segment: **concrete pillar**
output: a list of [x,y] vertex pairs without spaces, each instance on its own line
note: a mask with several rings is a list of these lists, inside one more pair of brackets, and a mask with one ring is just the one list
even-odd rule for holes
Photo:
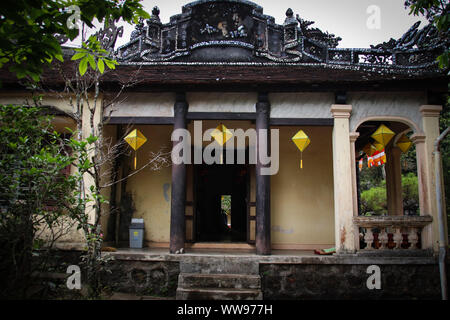
[[350,148],[352,163],[351,162],[352,168],[352,190],[353,206],[353,210],[354,212],[358,212],[358,208],[357,189],[358,186],[357,181],[357,171],[358,169],[356,163],[356,158],[355,143],[360,134],[358,133],[360,132],[353,132],[349,134],[350,140]]
[[[172,176],[171,199],[170,235],[170,253],[181,253],[184,251],[185,241],[185,213],[186,191],[186,164],[183,163],[179,164],[172,164]],[[186,101],[184,93],[177,93],[176,97],[176,101],[174,105],[174,130],[179,129],[186,129],[187,127],[186,117],[188,109],[188,104]],[[173,147],[174,147],[181,142],[177,141],[173,142]]]
[[403,214],[403,203],[401,173],[401,151],[398,147],[392,146],[385,150],[386,154],[386,159],[387,161],[385,166],[386,172],[386,186],[387,196],[388,214],[398,216]]
[[[351,167],[352,177],[351,175],[352,183],[352,195],[353,213],[354,217],[358,215],[358,186],[357,176],[358,174],[358,168],[356,164],[356,156],[355,143],[360,134],[357,132],[353,132],[349,134],[350,141],[351,163]],[[359,232],[354,232],[356,248],[355,249],[359,249]]]
[[416,151],[419,189],[420,215],[431,215],[433,218],[433,222],[422,230],[422,249],[432,249],[437,253],[439,249],[438,246],[439,236],[435,187],[436,181],[434,172],[435,168],[433,150],[434,152],[434,143],[439,135],[439,115],[442,110],[442,106],[436,105],[423,105],[420,109],[422,117],[422,125],[424,136],[416,134],[412,136],[412,140],[416,145]]
[[[260,162],[259,151],[261,147],[270,150],[269,140],[270,128],[269,122],[270,118],[270,104],[267,94],[258,94],[258,101],[256,104],[256,123],[255,125],[257,133],[257,151],[258,149],[256,168],[256,221],[256,253],[260,255],[271,255],[271,234],[270,211],[270,175],[261,175],[261,168],[265,166]],[[260,130],[265,130],[267,130],[266,139],[260,139]]]
[[358,213],[354,211],[353,191],[354,185],[352,178],[352,164],[355,160],[352,156],[350,141],[349,120],[352,109],[352,105],[332,105],[330,110],[334,119],[334,125],[332,138],[333,146],[333,163],[334,185],[334,199],[335,221],[335,241],[337,253],[352,253],[356,251],[357,247],[357,242],[356,229],[353,223],[353,216]]

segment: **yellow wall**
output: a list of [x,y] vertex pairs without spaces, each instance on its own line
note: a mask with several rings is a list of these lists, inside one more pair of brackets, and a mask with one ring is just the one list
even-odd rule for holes
[[[316,245],[334,245],[334,221],[333,180],[331,127],[280,127],[280,166],[278,174],[271,177],[271,205],[272,245],[280,244],[285,245],[289,244]],[[312,139],[310,144],[303,154],[303,169],[300,169],[300,152],[291,139],[300,128]]]
[[[169,242],[170,226],[170,206],[171,184],[171,167],[167,166],[155,172],[148,168],[131,177],[127,182],[127,192],[131,194],[135,210],[133,217],[138,218],[144,218],[145,226],[145,240],[155,242]],[[170,137],[172,132],[173,126],[169,125],[149,126],[133,126],[144,134],[148,140],[137,152],[138,168],[144,165],[150,157],[150,152],[156,152],[165,146],[167,151],[170,151],[172,143]],[[134,153],[129,156],[129,166],[132,167]]]
[[[30,92],[26,92],[16,93],[1,93],[0,98],[0,104],[13,104],[17,105],[21,104],[30,105],[34,105],[33,100],[33,96]],[[59,95],[56,94],[46,93],[41,101],[41,105],[46,106],[51,106],[68,113],[72,111],[68,98],[63,98]]]
[[[333,172],[332,163],[331,127],[277,127],[280,131],[280,168],[278,174],[271,177],[271,204],[272,226],[272,245],[288,246],[293,245],[321,245],[332,246],[334,242]],[[145,219],[145,241],[169,243],[170,238],[170,203],[171,167],[169,166],[157,171],[145,170],[130,178],[127,183],[127,190],[132,196],[135,209],[134,217]],[[150,151],[155,152],[165,145],[169,151],[171,144],[170,137],[172,130],[172,126],[149,126],[135,126],[150,140],[138,150],[138,167],[144,165]],[[311,144],[303,154],[304,170],[299,169],[300,153],[290,139],[301,128],[311,137]],[[203,130],[215,127],[219,121],[204,121]],[[226,127],[237,129],[240,125],[234,122],[225,122]],[[187,200],[192,200],[192,186],[188,185]],[[252,201],[254,201],[254,180],[252,182]],[[192,185],[192,176],[187,182]],[[188,126],[192,134],[192,123]],[[131,165],[132,156],[129,157],[129,165]],[[247,128],[252,125],[242,123]]]

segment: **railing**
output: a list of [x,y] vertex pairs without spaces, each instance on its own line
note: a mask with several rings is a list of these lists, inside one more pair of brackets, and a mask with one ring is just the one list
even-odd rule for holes
[[365,246],[360,249],[364,250],[397,250],[404,249],[413,250],[421,248],[420,237],[422,231],[424,227],[432,222],[432,217],[427,215],[425,216],[362,216],[354,217],[353,220],[354,224],[364,231],[360,236],[364,242]]

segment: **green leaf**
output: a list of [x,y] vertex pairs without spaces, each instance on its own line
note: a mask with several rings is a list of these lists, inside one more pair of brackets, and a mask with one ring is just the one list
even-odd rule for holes
[[86,56],[88,54],[85,52],[79,52],[72,56],[71,60],[77,60],[82,58]]
[[[87,53],[88,51],[86,49],[82,48],[74,48],[74,51],[78,52],[82,52]],[[87,45],[83,42],[82,45],[85,46]]]
[[103,75],[104,69],[105,68],[104,65],[103,59],[98,59],[98,68],[101,74],[102,73]]
[[84,58],[80,61],[79,68],[80,75],[82,76],[86,73],[88,65],[87,66],[88,62],[88,60],[86,57]]
[[118,63],[114,60],[106,59],[104,59],[104,61],[109,68],[111,69],[115,69],[115,65]]
[[61,62],[65,62],[64,61],[62,54],[57,54],[56,53],[55,58]]
[[40,78],[40,75],[36,73],[28,72],[30,73],[28,73],[30,77],[31,77],[33,81],[38,82],[39,82]]
[[89,54],[87,56],[88,61],[90,65],[93,70],[96,70],[96,65],[95,60],[93,55]]
[[98,140],[99,139],[95,136],[91,135],[90,136],[86,138],[86,141],[90,144],[91,144]]
[[91,35],[88,40],[89,43],[98,43],[97,37],[95,35]]

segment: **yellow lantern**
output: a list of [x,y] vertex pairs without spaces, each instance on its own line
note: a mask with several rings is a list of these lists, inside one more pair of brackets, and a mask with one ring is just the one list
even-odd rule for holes
[[[221,122],[217,128],[212,131],[211,136],[215,139],[217,143],[222,146],[233,136],[231,131],[224,125]],[[220,158],[220,162],[222,165],[223,161],[223,156],[221,153]]]
[[397,142],[397,147],[398,147],[403,151],[401,152],[405,153],[408,151],[412,144],[412,141],[405,135],[403,135]]
[[371,135],[371,137],[385,147],[389,142],[395,134],[395,133],[383,124]]
[[301,157],[300,166],[301,170],[303,168],[302,155],[303,152],[310,143],[310,139],[305,133],[303,130],[299,130],[292,138],[292,140],[300,151],[301,153]]
[[363,150],[366,155],[370,157],[371,156],[377,151],[377,149],[373,144],[369,142],[369,143],[366,144],[363,148]]
[[129,133],[124,139],[135,151],[134,165],[134,169],[136,169],[137,165],[137,156],[136,152],[147,140],[147,139],[139,130],[135,129]]
[[219,126],[215,129],[212,131],[211,135],[222,147],[232,136],[232,134],[225,125],[221,124],[219,124]]

